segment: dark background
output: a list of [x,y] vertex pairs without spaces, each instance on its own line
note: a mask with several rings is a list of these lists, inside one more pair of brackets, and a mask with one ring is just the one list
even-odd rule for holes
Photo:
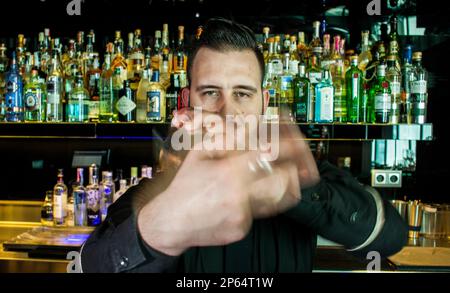
[[[219,16],[230,18],[248,25],[259,34],[266,25],[271,26],[271,33],[293,33],[303,29],[309,39],[312,21],[321,19],[324,8],[343,6],[349,9],[350,17],[327,17],[330,31],[337,27],[347,29],[352,37],[347,44],[347,48],[354,48],[360,40],[360,30],[369,28],[372,22],[387,19],[394,10],[389,8],[386,0],[382,0],[382,16],[367,16],[366,7],[370,1],[270,0],[251,1],[193,0],[178,1],[152,0],[85,0],[82,4],[82,16],[68,16],[65,9],[70,0],[17,0],[3,2],[0,14],[0,40],[10,48],[14,47],[17,34],[22,33],[35,45],[38,33],[46,27],[50,27],[52,37],[63,37],[65,43],[67,38],[75,38],[77,31],[94,29],[97,37],[97,51],[102,52],[107,41],[112,41],[115,30],[121,30],[124,40],[128,32],[138,28],[142,28],[145,41],[151,41],[155,30],[162,29],[162,23],[169,23],[171,38],[178,25],[185,25],[187,34],[192,34],[197,26],[210,17]],[[398,13],[418,16],[418,26],[427,28],[425,36],[411,38],[415,50],[422,50],[424,55],[424,65],[430,73],[429,106],[428,119],[434,126],[435,142],[418,142],[417,170],[403,188],[395,193],[395,197],[421,198],[425,201],[448,201],[446,181],[450,178],[447,133],[447,125],[449,117],[449,55],[450,15],[445,3],[433,0],[423,1],[409,1]],[[156,167],[157,146],[151,140],[32,139],[12,139],[0,138],[0,185],[2,189],[0,199],[42,199],[46,190],[52,187],[56,178],[56,169],[65,168],[68,179],[73,179],[74,171],[70,167],[74,150],[111,150],[111,169],[123,168],[128,178],[130,166],[151,165]],[[334,163],[339,156],[352,156],[352,171],[357,176],[361,166],[361,143],[333,142],[330,146],[330,160]],[[43,169],[32,169],[32,161],[44,161]],[[408,40],[401,38],[402,44]]]

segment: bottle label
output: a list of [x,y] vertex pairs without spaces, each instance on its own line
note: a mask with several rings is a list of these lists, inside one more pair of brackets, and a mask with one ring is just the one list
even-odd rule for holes
[[16,82],[8,81],[7,86],[7,92],[9,93],[13,93],[17,92],[19,87],[17,83]]
[[36,109],[38,102],[38,98],[36,94],[30,91],[28,92],[26,92],[25,95],[24,99],[26,104],[27,110],[31,111]]
[[147,93],[148,100],[147,103],[147,117],[149,118],[160,119],[161,115],[161,92],[157,91],[151,91]]
[[93,190],[88,190],[87,193],[88,209],[94,212],[97,212],[100,208],[100,195],[98,190],[92,189]]
[[62,196],[60,195],[56,195],[55,193],[54,198],[54,203],[53,201],[54,208],[53,212],[55,220],[56,219],[62,219],[63,217],[64,212],[63,211],[63,203]]
[[391,94],[397,96],[395,95],[399,95],[401,91],[401,86],[400,82],[396,81],[392,81],[394,82],[390,82],[390,84]]
[[277,60],[278,61],[272,61],[272,73],[275,75],[282,75],[283,73],[283,63]]
[[121,115],[125,116],[136,108],[136,104],[130,99],[126,96],[124,94],[119,100],[116,105],[116,108]]
[[412,81],[411,83],[411,87],[410,89],[412,94],[423,94],[427,93],[427,81],[423,80],[420,80],[416,81]]
[[380,112],[389,112],[389,111],[391,107],[391,97],[389,94],[386,93],[375,95],[374,104],[375,111]]
[[326,87],[319,89],[317,100],[320,104],[318,105],[320,110],[319,116],[317,117],[319,121],[333,121],[333,88],[331,87]]
[[75,226],[74,211],[74,205],[73,203],[69,203],[67,206],[67,225],[71,227]]
[[308,76],[309,76],[310,81],[312,84],[316,84],[319,83],[322,78],[322,73],[320,72],[309,72]]
[[92,101],[86,101],[86,102],[88,106],[88,115],[89,119],[96,119],[99,117],[100,109],[100,102],[98,101],[94,101],[90,100]]
[[282,91],[286,91],[291,89],[292,87],[292,76],[282,76],[281,79],[281,84],[280,88]]
[[298,69],[299,61],[297,60],[290,60],[289,63],[289,71],[293,76],[294,74],[294,76],[298,74]]

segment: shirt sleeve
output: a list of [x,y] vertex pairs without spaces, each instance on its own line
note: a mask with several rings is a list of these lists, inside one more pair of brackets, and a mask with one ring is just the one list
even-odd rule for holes
[[368,252],[376,251],[385,257],[396,253],[407,243],[408,227],[392,205],[381,197],[376,190],[366,187],[353,178],[350,173],[339,169],[327,162],[321,162],[319,166],[321,180],[316,186],[302,191],[302,200],[297,206],[288,211],[284,215],[293,219],[298,223],[309,227],[325,238],[343,245],[353,254],[362,257],[366,257]]
[[108,215],[104,222],[97,228],[83,246],[81,250],[81,259],[82,271],[86,273],[105,273],[109,272],[113,273],[128,272],[166,272],[175,271],[178,259],[177,257],[169,256],[157,251],[146,244],[141,237],[137,227],[137,214],[142,206],[161,191],[161,179],[157,187],[155,184],[156,180],[152,180],[144,179],[139,185],[129,189],[121,198],[108,209]]

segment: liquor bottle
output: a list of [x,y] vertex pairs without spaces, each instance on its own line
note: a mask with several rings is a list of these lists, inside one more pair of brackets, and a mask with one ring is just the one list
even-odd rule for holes
[[273,42],[270,37],[269,40],[269,46],[272,42],[274,46],[269,47],[269,55],[268,62],[272,64],[272,74],[279,76],[283,75],[283,61],[281,56],[279,53],[279,43],[280,37],[276,35],[274,39],[273,37]]
[[165,48],[162,51],[162,62],[160,68],[160,80],[162,85],[166,88],[170,85],[170,63],[169,58],[170,60],[169,53],[169,49]]
[[31,74],[31,78],[29,83],[25,85],[24,91],[25,113],[25,121],[30,122],[45,122],[46,104],[46,97],[45,86],[42,84],[38,74],[38,70],[34,69]]
[[308,121],[314,121],[316,97],[316,90],[315,86],[321,81],[322,77],[322,71],[319,67],[318,62],[318,57],[317,55],[313,55],[308,59],[310,60],[310,64],[306,71],[307,73],[307,77],[309,78],[311,86],[311,104],[310,102],[311,109],[308,109]]
[[44,85],[46,91],[46,87],[47,73],[43,71],[42,72],[41,58],[39,52],[36,51],[34,54],[33,66],[32,69],[37,70],[40,83],[43,85]]
[[64,179],[63,170],[59,168],[58,173],[58,178],[57,183],[54,187],[53,192],[53,210],[54,222],[55,226],[66,226],[67,208],[67,202],[68,196],[67,191],[68,193],[67,187],[64,183]]
[[66,207],[67,213],[66,222],[68,227],[74,227],[75,225],[75,204],[74,200],[73,193],[70,193],[68,196],[67,205],[67,209]]
[[329,67],[333,82],[336,79],[340,78],[342,80],[346,79],[345,78],[345,72],[343,55],[341,53],[341,38],[339,35],[335,35],[333,39],[333,46],[331,55],[330,59],[332,60],[330,63]]
[[116,202],[127,190],[127,181],[125,179],[121,179],[123,180],[120,180],[120,186],[118,190],[114,195],[113,203],[114,202]]
[[164,122],[166,115],[166,105],[165,90],[163,86],[160,82],[159,75],[159,71],[154,71],[152,78],[147,90],[147,122]]
[[130,186],[133,186],[138,185],[139,181],[138,176],[138,168],[136,167],[132,167],[131,170],[130,182]]
[[308,57],[309,59],[308,52],[308,47],[305,42],[305,34],[303,31],[299,31],[301,32],[298,32],[298,39],[297,50],[299,55],[300,61],[301,62],[305,63],[303,64],[308,64]]
[[131,70],[129,70],[128,74],[128,78],[134,77],[136,73],[140,76],[142,75],[142,71],[144,68],[144,58],[145,60],[144,50],[142,46],[141,34],[141,30],[140,29],[136,29],[134,34],[132,51],[129,55],[129,61],[130,59],[128,66]]
[[385,79],[386,65],[377,65],[377,78],[372,87],[370,91],[374,104],[375,120],[376,123],[388,123],[391,109],[391,92],[389,82]]
[[94,56],[92,64],[92,68],[87,72],[87,89],[89,93],[89,121],[94,122],[99,121],[100,107],[100,95],[101,87],[100,89],[102,70],[100,69],[100,65],[98,56]]
[[98,167],[94,164],[89,167],[89,184],[86,188],[87,200],[87,222],[88,226],[97,226],[101,224],[101,212],[100,208],[101,200],[100,188],[98,184]]
[[115,190],[119,190],[120,188],[120,180],[124,179],[123,176],[123,170],[121,169],[116,169],[115,174],[116,174],[114,180],[113,179],[115,186]]
[[87,226],[87,200],[86,189],[84,186],[84,168],[77,168],[77,176],[76,183],[73,188],[72,194],[74,202],[74,226]]
[[108,122],[110,123],[114,121],[113,108],[114,107],[113,100],[114,97],[113,92],[113,80],[112,71],[110,65],[111,60],[110,58],[110,54],[105,54],[105,58],[101,77],[100,82],[100,90],[99,113],[99,122]]
[[[173,64],[173,53],[170,49],[169,36],[169,28],[167,23],[164,23],[163,26],[161,42],[161,49],[163,49],[165,48],[169,50],[169,64]],[[160,69],[161,71],[161,68]]]
[[295,77],[298,75],[299,66],[300,62],[300,58],[297,49],[297,41],[296,36],[291,36],[290,39],[290,44],[291,42],[289,53],[289,71],[292,76]]
[[332,62],[333,64],[334,60],[332,59],[332,55],[330,43],[330,34],[324,34],[323,37],[323,51],[322,60],[321,65],[320,63],[322,69],[329,69]]
[[150,79],[152,74],[152,70],[150,69],[146,69],[143,73],[143,77],[140,82],[137,93],[137,101],[136,118],[138,123],[146,123],[147,121],[147,104],[148,102],[147,93],[150,82]]
[[116,104],[116,109],[118,113],[118,122],[136,122],[136,103],[135,98],[133,92],[130,87],[130,82],[127,80],[124,82],[122,90],[119,95],[119,98]]
[[361,44],[361,52],[359,56],[358,57],[358,66],[361,71],[365,71],[367,67],[372,60],[372,55],[369,46],[369,31],[362,31],[361,36],[362,39]]
[[17,64],[16,56],[16,52],[13,51],[11,61],[10,68],[5,77],[6,87],[5,99],[6,109],[6,121],[11,122],[19,122],[24,120],[23,97],[23,82]]
[[323,46],[322,42],[320,38],[320,22],[318,21],[314,21],[313,24],[313,36],[309,46],[310,53],[309,54],[310,56],[315,55],[322,55],[323,51]]
[[[264,84],[264,88],[268,91],[270,96],[269,99],[269,103],[265,115],[265,121],[275,121],[279,119],[280,100],[279,85],[279,77],[273,73],[273,63],[267,63],[267,70],[265,79]],[[268,42],[272,48],[273,47],[273,43]]]
[[361,98],[360,107],[359,122],[364,123],[375,123],[375,118],[373,101],[370,96],[369,91],[369,87],[368,83],[364,82],[363,83],[363,89]]
[[402,67],[401,70],[402,79],[401,96],[401,100],[402,104],[401,109],[401,117],[402,115],[401,121],[404,123],[412,123],[412,116],[407,114],[409,113],[411,108],[411,100],[410,96],[411,94],[410,85],[414,78],[414,69],[412,65],[412,45],[406,45],[404,50]]
[[291,46],[290,40],[290,36],[289,34],[285,34],[284,37],[283,45],[281,50],[281,54],[289,53],[290,49],[290,44]]
[[360,109],[362,104],[363,88],[363,72],[359,69],[358,64],[358,56],[350,56],[351,66],[346,73],[347,95],[347,114],[348,122],[352,123],[365,122],[360,115],[361,114]]
[[178,29],[178,42],[176,50],[174,55],[173,62],[173,71],[177,72],[182,71],[187,71],[187,55],[185,50],[184,37],[184,26],[179,26]]
[[308,122],[308,110],[312,107],[310,106],[311,100],[311,87],[309,79],[306,76],[306,66],[302,63],[299,67],[299,75],[294,80],[294,95],[293,112],[295,120],[298,123]]
[[161,32],[162,31],[159,30],[155,31],[154,50],[153,49],[152,64],[151,69],[154,70],[159,70],[160,68],[160,64],[162,57],[161,58],[162,53],[161,40]]
[[181,90],[180,81],[180,76],[178,73],[172,72],[170,78],[170,85],[166,93],[166,121],[168,122],[172,121],[174,111],[178,110],[178,98],[180,94]]
[[8,66],[9,60],[6,56],[6,47],[4,43],[3,42],[0,46],[0,121],[4,121],[6,114],[6,103],[5,99],[6,87],[6,82],[5,75]]
[[332,82],[334,89],[334,112],[333,116],[334,116],[333,120],[336,122],[345,123],[348,121],[347,100],[347,92],[345,80],[342,76],[343,66],[338,66],[336,62],[332,66],[334,70],[335,77],[331,76]]
[[284,117],[288,117],[292,116],[291,110],[294,98],[293,77],[290,73],[289,66],[289,61],[290,57],[288,52],[284,53],[283,72],[280,78],[280,84],[279,82],[280,90],[280,100],[281,106],[282,111],[287,111],[286,116]]
[[79,65],[80,66],[76,57],[75,46],[75,40],[71,39],[70,41],[69,39],[68,51],[63,55],[62,60],[64,71],[65,76],[70,76],[72,71],[72,66],[76,66],[78,70]]
[[387,61],[386,80],[390,83],[391,97],[391,110],[389,119],[389,123],[396,124],[400,123],[400,116],[401,94],[401,73],[397,66],[396,62],[397,62],[396,56],[391,55],[387,57]]
[[265,61],[267,59],[269,52],[269,46],[267,41],[269,37],[270,31],[270,27],[264,27],[263,30],[263,35],[262,50],[263,56]]
[[314,121],[318,123],[324,123],[333,122],[334,106],[334,90],[329,70],[323,70],[323,77],[321,81],[315,86],[316,97],[315,104],[315,114]]
[[[115,31],[115,39],[113,43],[114,45],[113,47],[114,49],[119,48],[120,52],[124,52],[124,42],[122,38],[121,31]],[[115,54],[118,52],[116,51],[112,54],[111,59],[113,60],[115,58]]]
[[89,121],[89,93],[86,88],[85,90],[83,76],[80,74],[76,76],[75,83],[75,87],[70,95],[68,102],[68,122],[76,122],[80,123]]
[[398,21],[397,16],[394,14],[391,18],[390,24],[389,45],[389,49],[388,53],[389,56],[393,56],[395,64],[395,68],[396,67],[398,71],[401,71],[401,63],[399,54],[400,50],[399,43],[399,39],[397,31]]
[[123,56],[123,52],[121,48],[122,47],[118,47],[114,49],[116,50],[116,52],[115,56],[111,63],[111,70],[113,73],[116,72],[116,69],[119,69],[120,77],[120,85],[122,85],[123,81],[127,80],[127,68],[128,66],[126,62],[126,58]]
[[101,202],[100,206],[102,222],[106,219],[108,208],[113,202],[113,200],[115,192],[115,187],[112,178],[112,172],[104,171],[102,174],[103,179],[101,183],[100,189],[101,193]]
[[409,121],[416,124],[424,124],[426,121],[427,108],[428,100],[428,92],[427,85],[428,75],[427,71],[423,68],[422,63],[422,52],[414,52],[412,57],[413,63],[413,67],[414,79],[410,83],[411,94],[410,99],[410,109],[407,114],[410,116]]
[[50,227],[54,225],[53,212],[53,190],[52,192],[51,190],[46,192],[46,194],[44,202],[41,208],[41,224],[44,226],[50,226]]
[[63,122],[63,75],[60,68],[59,59],[57,52],[53,52],[53,54],[50,71],[48,76],[47,83],[47,110],[46,117],[48,122]]

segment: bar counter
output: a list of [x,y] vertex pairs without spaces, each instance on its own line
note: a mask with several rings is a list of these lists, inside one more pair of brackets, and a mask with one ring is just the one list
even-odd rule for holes
[[[69,228],[52,228],[42,227],[40,221],[40,209],[43,202],[5,201],[0,201],[0,273],[66,273],[69,261],[66,257],[68,251],[80,250],[81,245],[75,245],[67,247],[52,246],[47,243],[37,243],[35,250],[34,246],[20,245],[11,251],[10,247],[19,234],[33,238],[40,233],[46,233],[52,229],[64,233],[76,235],[80,231]],[[410,239],[408,245],[396,255],[382,260],[380,270],[384,272],[450,272],[450,239],[428,239],[422,237],[418,239]],[[347,253],[343,247],[319,237],[313,272],[367,272],[368,265],[371,260],[362,260],[354,257]],[[83,229],[82,231],[85,235],[90,230]]]

